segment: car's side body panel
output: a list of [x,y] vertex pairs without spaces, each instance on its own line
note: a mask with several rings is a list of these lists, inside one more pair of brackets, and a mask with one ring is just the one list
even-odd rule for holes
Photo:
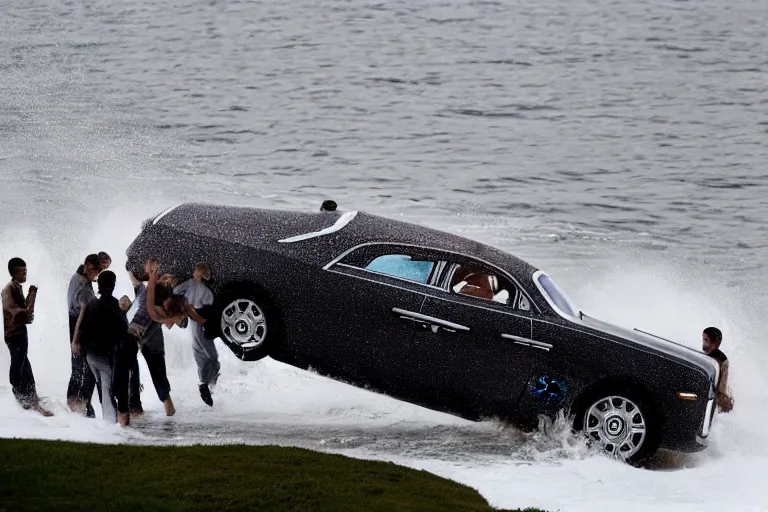
[[[275,359],[374,389],[411,402],[474,419],[493,416],[534,427],[540,417],[574,410],[589,393],[603,385],[627,383],[645,392],[653,403],[662,429],[661,446],[678,450],[698,450],[706,408],[717,376],[716,364],[691,350],[584,318],[570,318],[557,311],[535,282],[537,268],[502,251],[461,237],[369,214],[307,213],[194,204],[183,204],[168,211],[145,228],[128,250],[128,269],[139,271],[148,258],[160,258],[163,272],[170,272],[181,281],[191,276],[195,263],[205,261],[213,268],[212,289],[219,298],[235,285],[256,286],[277,315],[279,334],[270,353]],[[448,264],[469,262],[495,271],[514,284],[530,303],[527,310],[458,295],[433,283],[417,283],[364,269],[367,260],[394,250]],[[697,400],[681,400],[676,392],[696,393]]]

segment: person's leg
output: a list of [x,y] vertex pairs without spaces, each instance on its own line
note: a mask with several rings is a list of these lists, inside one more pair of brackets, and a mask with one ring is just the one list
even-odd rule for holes
[[[96,388],[96,378],[94,372],[89,370],[90,366],[88,364],[86,357],[82,357],[84,368],[81,392],[82,398],[85,404],[86,412],[86,416],[90,418],[95,418],[95,412],[92,405],[92,397]],[[99,392],[99,398],[101,398],[101,392]]]
[[91,372],[94,377],[95,385],[100,388],[102,384],[101,377],[100,366],[97,362],[97,358],[90,354],[86,356],[86,361]]
[[130,367],[128,366],[129,358],[126,353],[126,347],[119,345],[114,355],[112,370],[111,391],[114,396],[116,404],[117,412],[126,414],[130,412],[130,394],[129,390],[130,374]]
[[102,413],[104,422],[115,423],[117,420],[114,398],[111,391],[112,373],[108,358],[101,356],[96,356],[89,353],[87,360],[95,375],[95,380],[96,384],[102,391],[103,400],[102,403]]
[[213,406],[213,402],[210,387],[216,383],[220,366],[218,362],[218,355],[213,340],[209,340],[205,337],[202,326],[196,323],[191,322],[193,338],[193,354],[197,365],[199,380],[199,390],[201,398],[206,405]]
[[149,336],[142,344],[142,352],[148,367],[155,388],[159,399],[165,404],[167,414],[172,416],[175,411],[170,396],[170,384],[167,378],[165,359],[163,334],[158,324],[158,328],[148,332]]
[[140,374],[137,356],[138,356],[140,338],[135,330],[131,330],[136,324],[130,324],[128,336],[123,344],[123,349],[122,353],[125,357],[124,364],[128,369],[129,373],[129,382],[128,386],[129,394],[130,407],[132,415],[140,415],[144,413],[140,396],[142,388],[140,381]]
[[110,365],[108,360],[104,358],[104,366],[102,370],[102,381],[104,384],[102,388],[103,399],[102,406],[103,416],[106,422],[108,417],[110,423],[117,423],[117,408],[116,399],[112,385],[112,377],[113,369]]
[[11,361],[9,373],[9,379],[13,393],[18,402],[26,409],[31,408],[27,395],[27,386],[25,381],[28,377],[26,367],[28,362],[27,358],[28,344],[26,336],[19,335],[7,340],[6,343],[10,351]]
[[41,406],[36,389],[36,385],[31,365],[27,356],[28,348],[28,340],[26,334],[21,334],[16,339],[8,340],[8,345],[11,352],[11,362],[10,377],[13,390],[15,396],[24,409],[32,409],[46,417],[53,416],[53,413]]
[[215,385],[220,367],[218,360],[218,355],[214,341],[205,337],[202,326],[191,321],[193,340],[193,352],[198,370],[200,384]]
[[[67,402],[70,409],[74,411],[82,411],[87,417],[94,418],[95,414],[91,405],[90,401],[95,385],[95,379],[85,357],[81,355],[71,354],[71,374],[67,391]],[[69,320],[70,345],[74,337],[74,333],[78,317],[70,315]]]
[[138,347],[134,347],[126,365],[129,369],[130,378],[129,387],[129,395],[131,414],[143,414],[143,408],[141,400],[141,394],[140,371],[137,357],[138,351]]
[[[67,392],[67,402],[70,409],[74,410],[80,407],[77,402],[78,388],[79,388],[77,375],[78,376],[81,370],[78,366],[79,360],[78,356],[70,353],[71,365],[71,374],[68,385]],[[73,340],[77,317],[69,316],[69,322],[70,346]]]
[[26,353],[25,355],[22,372],[22,392],[29,404],[33,406],[39,402],[36,390],[36,384],[33,373],[31,364]]
[[95,377],[88,364],[86,356],[72,354],[72,363],[73,369],[72,378],[74,383],[73,396],[73,400],[76,409],[84,412],[87,417],[91,418],[95,417],[94,411],[90,402],[90,398],[93,393],[95,386]]

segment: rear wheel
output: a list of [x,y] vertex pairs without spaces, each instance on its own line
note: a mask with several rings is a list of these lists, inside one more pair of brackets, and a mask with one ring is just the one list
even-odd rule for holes
[[275,336],[274,314],[266,302],[255,293],[241,290],[226,294],[218,303],[216,320],[220,338],[239,358],[251,361],[261,359],[269,355],[272,341]]
[[600,392],[586,402],[586,407],[576,419],[576,427],[584,433],[589,442],[598,446],[609,455],[630,463],[638,463],[654,454],[658,446],[659,433],[656,421],[649,403],[639,393],[625,392],[605,394]]

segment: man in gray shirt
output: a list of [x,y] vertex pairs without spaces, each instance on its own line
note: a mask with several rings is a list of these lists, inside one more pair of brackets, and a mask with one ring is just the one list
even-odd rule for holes
[[[87,306],[90,301],[96,298],[93,288],[92,283],[98,276],[101,270],[101,263],[97,254],[91,254],[86,257],[84,264],[80,266],[70,280],[67,294],[68,302],[70,344],[72,343],[75,329],[81,310]],[[67,390],[67,403],[70,410],[83,412],[88,417],[96,417],[91,403],[91,399],[96,384],[94,375],[87,362],[86,354],[82,352],[78,354],[71,353],[71,367],[72,371]]]
[[[198,368],[200,396],[206,405],[213,406],[213,402],[211,394],[210,387],[215,386],[219,375],[220,365],[214,340],[206,337],[202,325],[190,319],[189,324],[193,338],[193,353]],[[211,276],[210,268],[206,263],[200,263],[195,266],[193,278],[179,285],[173,290],[175,294],[182,295],[187,301],[204,319],[207,315],[202,312],[208,309],[214,302],[213,294],[203,281],[209,281]]]

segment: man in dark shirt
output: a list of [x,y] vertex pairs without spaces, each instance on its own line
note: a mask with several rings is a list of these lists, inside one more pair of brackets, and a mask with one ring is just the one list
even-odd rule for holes
[[28,347],[27,325],[32,323],[34,315],[34,305],[37,291],[37,287],[31,285],[26,300],[23,294],[22,283],[26,282],[27,274],[26,264],[21,258],[12,258],[8,264],[8,269],[12,279],[2,290],[2,300],[4,327],[4,339],[11,355],[11,362],[9,376],[14,395],[24,409],[33,409],[45,416],[53,416],[51,412],[40,406],[31,365],[27,357]]
[[[73,343],[73,353],[84,351],[89,366],[101,391],[103,420],[112,424],[118,421],[115,399],[116,395],[120,398],[122,413],[128,414],[128,395],[127,380],[124,388],[119,392],[112,387],[115,352],[120,349],[127,335],[127,322],[118,301],[113,295],[117,276],[112,272],[107,270],[98,275],[98,285],[100,297],[92,300],[81,314],[76,327]],[[127,424],[127,417],[120,423]]]
[[729,365],[726,355],[719,349],[722,341],[722,333],[717,327],[707,327],[702,334],[702,350],[708,355],[717,361],[720,367],[720,380],[717,387],[717,391],[716,402],[719,410],[723,412],[729,412],[733,409],[734,402],[727,385]]

